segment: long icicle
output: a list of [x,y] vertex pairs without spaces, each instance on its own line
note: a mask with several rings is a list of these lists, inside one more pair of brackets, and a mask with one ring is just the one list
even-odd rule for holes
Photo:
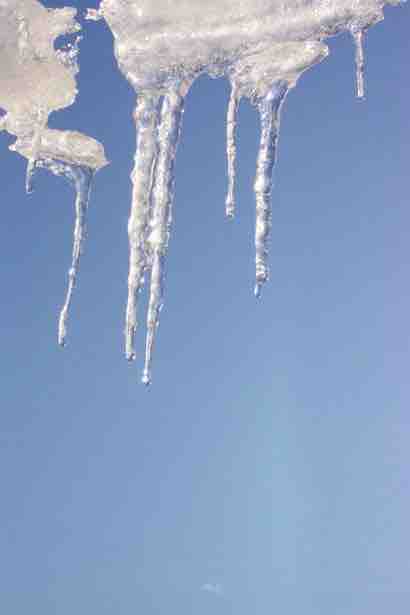
[[232,85],[231,93],[228,107],[227,118],[227,151],[228,173],[228,193],[226,199],[226,217],[233,218],[235,214],[235,187],[236,165],[236,140],[237,118],[239,99],[238,93],[235,85]]
[[76,216],[75,220],[73,248],[72,255],[72,262],[68,274],[68,286],[65,301],[61,310],[59,318],[58,335],[58,342],[60,346],[65,346],[67,334],[67,322],[74,288],[76,283],[79,266],[79,263],[86,231],[86,215],[88,207],[92,180],[94,172],[91,168],[84,166],[71,165],[64,162],[59,162],[48,159],[41,159],[37,161],[37,166],[45,168],[56,175],[65,177],[74,187],[76,192],[75,209]]
[[184,106],[184,96],[182,92],[181,84],[178,83],[165,95],[161,115],[161,123],[159,129],[159,153],[157,162],[153,195],[154,199],[148,241],[150,252],[151,276],[150,293],[147,320],[147,332],[145,362],[142,380],[144,384],[149,385],[151,381],[151,367],[155,333],[159,323],[159,315],[163,305],[164,277],[164,265],[169,240],[172,217],[172,206],[174,190],[174,170],[177,148],[181,129]]
[[256,258],[256,275],[255,296],[260,297],[262,285],[269,279],[268,252],[268,245],[271,227],[271,195],[273,179],[273,171],[276,160],[278,136],[279,137],[281,107],[288,90],[287,84],[283,82],[277,82],[272,88],[268,94],[260,99],[258,104],[261,124],[261,135],[259,152],[258,156],[256,177],[254,187],[256,199],[256,217],[255,236]]
[[158,150],[157,141],[157,133],[160,97],[155,95],[141,95],[138,100],[134,115],[137,131],[137,139],[134,169],[131,175],[133,189],[131,210],[128,224],[129,250],[128,298],[126,312],[125,343],[126,356],[129,361],[135,359],[135,334],[137,326],[137,306],[138,296],[144,283],[144,275],[147,265],[147,252],[146,239],[153,181]]
[[363,100],[365,96],[365,80],[364,76],[365,64],[364,49],[363,45],[364,37],[364,30],[361,28],[352,28],[351,32],[354,40],[355,46],[356,79],[357,97],[358,99]]

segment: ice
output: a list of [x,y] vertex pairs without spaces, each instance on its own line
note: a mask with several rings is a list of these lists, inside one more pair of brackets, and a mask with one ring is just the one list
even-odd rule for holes
[[358,99],[363,99],[365,94],[364,77],[364,50],[363,46],[364,30],[362,29],[358,29],[352,28],[352,34],[355,45],[356,76],[356,80],[357,94]]
[[260,100],[258,104],[261,124],[261,137],[257,165],[257,170],[254,188],[256,197],[256,214],[255,237],[256,259],[256,275],[255,296],[259,298],[262,286],[269,279],[268,254],[268,244],[271,226],[271,196],[273,171],[276,159],[277,144],[279,135],[280,119],[280,111],[288,90],[287,84],[283,82],[278,82],[272,85],[271,91]]
[[232,85],[227,115],[227,151],[228,173],[228,192],[226,200],[226,216],[229,218],[233,218],[235,214],[235,187],[236,165],[236,140],[237,118],[239,99],[237,92],[236,87]]
[[159,315],[163,305],[164,275],[164,268],[172,220],[172,208],[174,192],[174,167],[178,142],[181,128],[184,105],[184,95],[186,91],[186,85],[177,81],[164,98],[161,113],[161,122],[159,128],[159,151],[156,172],[152,212],[149,224],[147,241],[149,258],[151,266],[151,276],[150,293],[147,320],[147,335],[144,372],[142,382],[147,385],[151,383],[151,372],[152,354],[156,331],[159,324]]
[[72,263],[68,273],[69,282],[65,301],[62,309],[60,313],[58,331],[58,342],[61,346],[65,346],[67,335],[67,322],[74,288],[76,283],[79,266],[79,263],[86,231],[86,216],[89,200],[93,170],[89,167],[60,162],[50,159],[44,158],[40,158],[37,163],[40,167],[45,168],[54,174],[66,178],[73,186],[76,192],[75,209],[75,218],[74,237],[72,259]]
[[[164,271],[171,227],[176,155],[186,95],[192,82],[202,74],[230,79],[231,93],[227,113],[227,153],[228,189],[225,205],[228,218],[235,214],[236,140],[238,104],[241,99],[248,98],[260,113],[261,133],[255,181],[255,295],[260,296],[262,286],[269,278],[268,254],[272,219],[272,185],[282,109],[287,93],[294,87],[303,72],[325,59],[328,54],[325,38],[350,31],[355,47],[357,97],[364,99],[364,35],[371,26],[382,20],[384,6],[400,4],[400,0],[205,0],[102,0],[99,7],[87,10],[86,19],[94,21],[105,20],[114,35],[114,51],[120,69],[135,90],[137,99],[135,113],[137,133],[134,167],[131,177],[133,188],[128,230],[129,242],[129,270],[125,333],[125,354],[130,361],[136,357],[135,337],[138,321],[138,298],[146,279],[150,281],[143,383],[150,384],[154,342],[164,301]],[[0,113],[0,128],[17,137],[10,148],[27,159],[26,190],[32,192],[35,169],[40,167],[69,180],[76,192],[74,242],[67,292],[59,321],[59,343],[65,344],[68,314],[77,277],[92,178],[95,172],[107,164],[102,146],[95,140],[78,132],[51,130],[48,126],[49,115],[74,103],[77,93],[76,82],[79,29],[74,8],[46,9],[38,0],[0,0]],[[55,40],[62,35],[71,35],[71,40],[63,47],[55,50]]]
[[[277,152],[281,109],[288,91],[293,88],[304,71],[326,58],[328,51],[325,38],[344,32],[351,32],[355,42],[357,91],[358,98],[364,97],[364,71],[363,32],[382,19],[385,4],[399,4],[393,0],[253,0],[187,0],[102,0],[99,9],[89,11],[88,18],[94,20],[104,19],[113,32],[115,54],[120,69],[139,95],[140,105],[136,160],[132,178],[134,189],[129,226],[130,256],[129,291],[126,322],[126,354],[129,359],[135,358],[134,338],[137,325],[137,298],[142,288],[144,276],[150,273],[150,295],[147,322],[146,358],[143,379],[146,384],[150,382],[153,343],[163,302],[164,263],[169,237],[173,182],[173,172],[180,113],[184,96],[182,92],[176,104],[176,83],[190,83],[204,72],[214,77],[227,76],[232,88],[227,113],[227,152],[228,190],[225,204],[227,217],[233,217],[235,212],[236,136],[238,104],[241,98],[247,98],[258,107],[261,121],[261,136],[255,183],[255,257],[256,275],[255,294],[259,298],[262,286],[269,278],[268,255],[272,213],[271,208],[272,178]],[[158,126],[158,106],[162,101],[161,121]]]
[[10,148],[27,159],[26,192],[32,192],[35,169],[41,167],[66,178],[74,185],[76,192],[76,217],[72,263],[69,273],[69,282],[67,294],[59,321],[59,344],[65,345],[68,313],[76,280],[85,227],[85,215],[88,203],[91,180],[95,171],[107,164],[102,145],[92,138],[73,131],[50,130],[47,126],[50,113],[71,105],[74,101],[77,93],[75,76],[78,70],[76,59],[78,51],[78,37],[61,49],[55,49],[54,45],[56,38],[62,35],[76,35],[81,26],[75,21],[76,8],[47,9],[37,0],[0,0],[0,108],[6,112],[0,122],[0,130],[6,130],[17,138]]
[[131,175],[133,186],[132,203],[128,226],[130,253],[128,291],[128,299],[126,315],[126,355],[128,360],[133,360],[135,356],[134,338],[137,325],[137,299],[143,285],[145,272],[148,268],[148,250],[147,237],[149,225],[153,183],[158,151],[157,131],[160,111],[160,96],[141,96],[138,101],[134,116],[137,128],[137,143],[134,169]]

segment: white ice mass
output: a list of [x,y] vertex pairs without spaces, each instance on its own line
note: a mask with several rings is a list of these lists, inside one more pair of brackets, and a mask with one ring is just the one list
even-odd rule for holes
[[[225,214],[233,218],[235,210],[236,115],[240,99],[246,97],[257,106],[260,115],[261,133],[255,183],[256,219],[255,230],[256,296],[269,277],[268,248],[271,223],[272,177],[279,134],[281,109],[289,89],[294,87],[302,72],[327,57],[326,37],[348,31],[355,46],[357,97],[364,98],[364,36],[368,28],[383,19],[383,6],[400,4],[400,0],[147,0],[102,0],[98,10],[89,9],[87,19],[105,19],[113,34],[115,55],[120,69],[135,90],[137,97],[134,117],[137,131],[137,143],[134,168],[131,176],[133,191],[128,230],[130,249],[128,302],[126,311],[125,342],[126,357],[131,360],[136,356],[134,339],[138,321],[137,302],[146,277],[150,278],[146,349],[143,383],[150,384],[153,347],[163,301],[164,268],[172,221],[175,161],[183,114],[185,97],[194,80],[203,73],[216,77],[227,76],[232,87],[227,116],[227,151],[228,185]],[[75,132],[63,132],[47,129],[47,120],[49,113],[72,104],[76,95],[75,77],[77,48],[75,43],[62,50],[54,50],[54,39],[64,33],[74,33],[80,28],[74,19],[75,9],[46,9],[36,0],[0,0],[0,109],[5,111],[0,126],[18,138],[11,148],[27,158],[27,190],[31,191],[34,168],[39,165],[67,178],[74,184],[77,194],[73,257],[67,296],[60,318],[59,341],[64,345],[68,312],[77,273],[91,180],[94,172],[106,164],[103,147],[94,140]]]

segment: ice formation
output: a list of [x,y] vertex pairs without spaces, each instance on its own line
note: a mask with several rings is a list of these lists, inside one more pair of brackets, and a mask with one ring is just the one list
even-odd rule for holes
[[[272,179],[279,135],[281,110],[289,90],[295,86],[301,74],[327,56],[326,38],[346,31],[351,34],[355,49],[357,97],[364,98],[364,34],[369,27],[383,19],[383,6],[400,4],[399,0],[205,0],[102,0],[99,9],[89,9],[87,18],[96,21],[104,19],[113,33],[115,55],[120,69],[134,88],[137,98],[134,116],[137,132],[135,160],[131,177],[133,188],[128,230],[130,251],[124,351],[129,360],[136,358],[135,337],[138,322],[137,301],[147,275],[150,279],[145,360],[143,383],[150,384],[153,346],[163,303],[164,269],[171,227],[174,186],[174,168],[186,95],[193,81],[204,72],[214,77],[226,76],[231,82],[231,93],[227,115],[227,150],[228,190],[225,205],[228,218],[235,214],[236,127],[238,106],[241,98],[247,98],[258,107],[261,125],[260,144],[254,188],[256,204],[255,225],[256,274],[255,295],[259,296],[263,285],[269,278],[268,251],[271,222]],[[56,52],[52,45],[58,35],[78,31],[73,9],[46,10],[37,0],[0,0],[0,107],[7,112],[0,122],[0,126],[18,137],[12,148],[28,159],[26,190],[31,191],[34,168],[39,165],[71,180],[77,192],[73,258],[66,301],[60,317],[59,340],[64,344],[67,316],[78,267],[91,179],[94,172],[106,163],[102,147],[95,141],[78,133],[53,131],[46,128],[49,112],[71,105],[75,97],[76,45]]]
[[355,44],[357,97],[364,98],[364,62],[363,35],[367,28],[383,19],[384,4],[399,4],[395,0],[206,0],[111,0],[102,0],[99,10],[89,11],[89,19],[104,19],[114,34],[115,53],[119,68],[134,88],[137,95],[135,118],[138,133],[134,169],[132,173],[133,193],[128,232],[130,245],[129,286],[125,333],[126,357],[135,359],[134,337],[137,325],[137,301],[146,275],[150,274],[149,305],[147,319],[147,335],[143,383],[150,383],[153,344],[163,302],[164,267],[171,226],[174,183],[173,171],[183,112],[184,98],[194,80],[204,72],[214,77],[227,76],[232,86],[227,116],[227,145],[228,191],[226,199],[226,215],[233,218],[235,210],[236,117],[240,98],[247,97],[258,107],[261,124],[261,135],[255,183],[256,213],[255,229],[256,269],[255,295],[259,296],[263,285],[269,278],[268,249],[271,221],[272,177],[279,134],[281,109],[287,94],[304,71],[324,59],[328,53],[324,38],[346,31],[351,33]]
[[[72,262],[66,298],[60,315],[58,338],[61,345],[65,345],[68,312],[77,275],[80,256],[85,230],[85,216],[89,199],[91,180],[94,173],[106,164],[103,147],[95,140],[78,132],[54,130],[47,128],[48,118],[51,112],[67,107],[73,103],[77,93],[75,77],[77,70],[76,62],[79,25],[75,20],[76,8],[47,9],[36,0],[0,0],[0,109],[4,114],[0,119],[0,130],[6,130],[17,138],[10,148],[27,159],[26,188],[27,192],[33,191],[33,178],[36,167],[42,167],[69,180],[74,186],[76,193],[76,216]],[[55,49],[55,40],[61,35],[74,35],[74,42],[67,42],[64,48]]]

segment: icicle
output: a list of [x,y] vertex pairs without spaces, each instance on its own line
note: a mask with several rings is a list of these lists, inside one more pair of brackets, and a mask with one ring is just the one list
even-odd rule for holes
[[227,150],[228,172],[228,192],[226,200],[226,217],[233,218],[235,214],[235,186],[236,164],[236,139],[237,117],[239,102],[239,98],[236,87],[233,84],[231,92],[227,115]]
[[287,92],[287,85],[283,82],[277,82],[268,94],[260,99],[258,104],[259,108],[261,125],[261,136],[259,153],[257,163],[257,172],[254,187],[256,199],[256,221],[255,236],[256,258],[256,275],[255,296],[259,298],[263,283],[269,279],[268,256],[268,244],[271,226],[271,204],[272,176],[275,163],[280,124],[280,115],[281,107]]
[[74,239],[72,255],[72,263],[68,273],[68,285],[65,302],[59,316],[58,338],[58,342],[61,346],[65,346],[66,341],[68,316],[78,272],[80,258],[82,251],[82,247],[85,235],[86,223],[86,214],[89,202],[91,183],[94,171],[88,167],[84,166],[71,165],[64,162],[58,162],[48,159],[37,161],[37,165],[47,169],[56,175],[65,177],[72,183],[76,191],[76,198],[75,205],[76,215],[74,233]]
[[161,123],[159,129],[159,153],[156,169],[153,205],[149,228],[148,244],[150,252],[151,276],[150,293],[147,320],[147,333],[145,363],[142,382],[147,385],[151,383],[151,365],[155,333],[159,323],[159,315],[163,305],[164,266],[172,219],[172,205],[174,189],[174,171],[175,159],[182,121],[184,102],[184,96],[181,92],[180,84],[176,84],[164,97],[161,115]]
[[364,35],[364,30],[361,28],[352,28],[351,31],[354,40],[355,46],[356,77],[357,97],[358,99],[363,100],[365,95],[364,74],[364,70],[365,64],[363,43]]
[[33,181],[39,149],[41,144],[42,133],[47,121],[47,114],[42,110],[38,111],[37,119],[33,135],[31,156],[28,160],[26,172],[26,177],[25,186],[27,194],[31,194],[34,190]]
[[133,188],[131,211],[128,224],[129,246],[130,252],[129,263],[128,296],[125,333],[126,337],[126,356],[128,360],[133,360],[135,356],[134,338],[137,325],[137,300],[144,281],[144,275],[147,265],[147,253],[146,238],[154,174],[158,150],[157,141],[157,132],[159,113],[159,96],[142,95],[138,101],[134,116],[138,132],[134,167],[131,177]]

